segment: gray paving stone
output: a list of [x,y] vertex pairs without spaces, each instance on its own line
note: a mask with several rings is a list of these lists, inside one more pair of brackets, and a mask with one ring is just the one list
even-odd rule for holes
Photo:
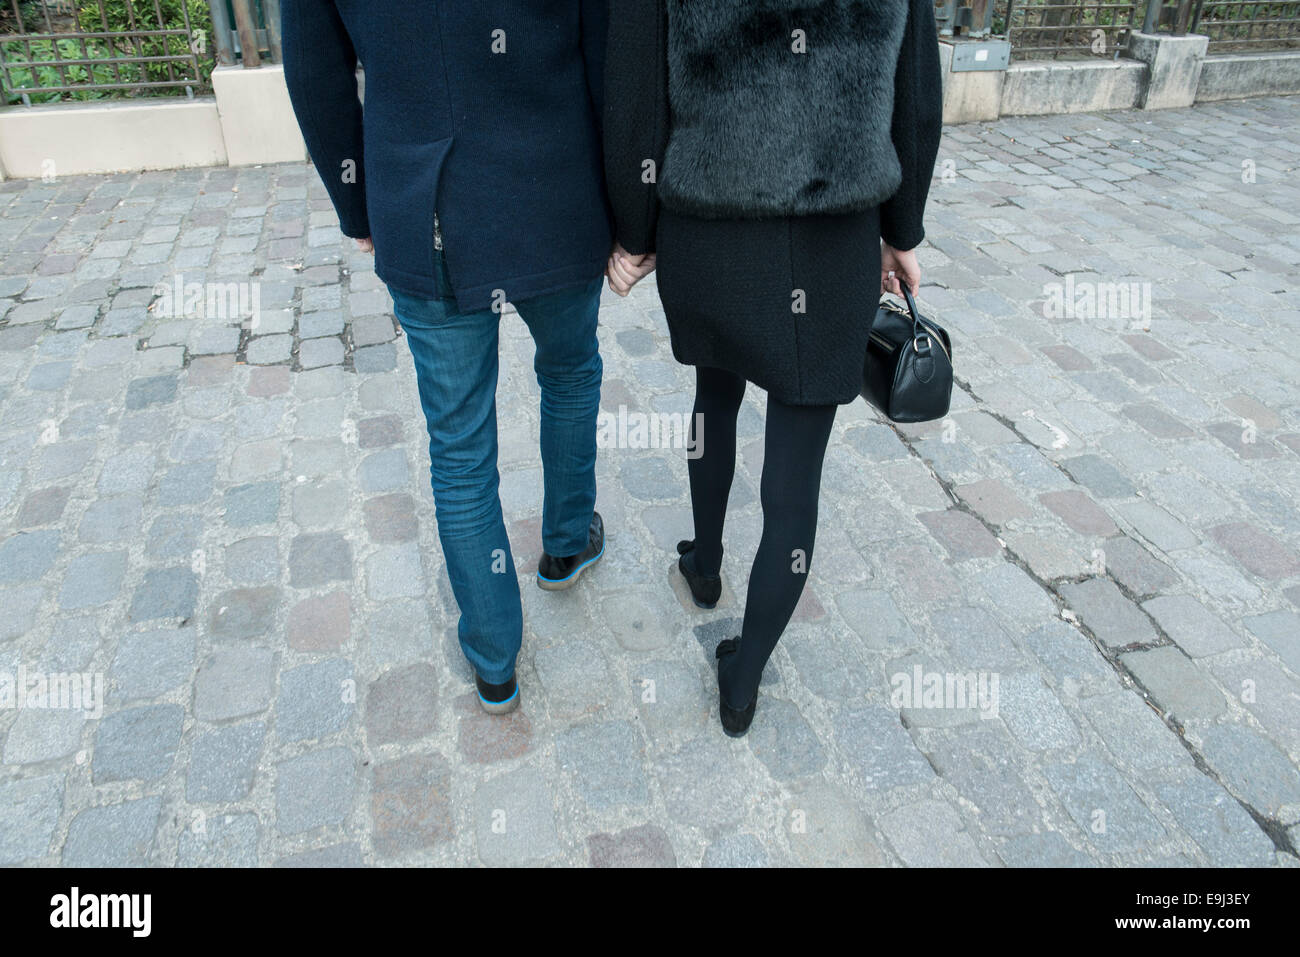
[[122,636],[108,678],[115,695],[120,700],[150,699],[159,697],[189,681],[193,674],[196,655],[196,636],[193,628],[160,628],[141,632],[132,632]]
[[180,834],[176,865],[183,867],[257,867],[258,861],[259,824],[256,814],[244,813],[229,815],[213,815],[204,819],[201,831],[191,827]]
[[224,499],[225,508],[224,517],[227,524],[236,527],[246,527],[275,522],[278,512],[280,488],[278,482],[260,482],[236,486],[227,490]]
[[474,820],[478,854],[483,863],[492,866],[515,866],[546,861],[559,856],[561,849],[555,821],[555,804],[551,790],[537,769],[525,766],[480,783],[474,796]]
[[644,746],[635,726],[625,720],[581,724],[559,734],[556,739],[557,760],[561,768],[572,776],[577,793],[592,808],[598,810],[621,806],[639,806],[648,803],[649,794],[641,757]]
[[289,559],[290,585],[299,588],[312,588],[333,581],[350,579],[352,572],[352,549],[345,537],[336,533],[309,533],[296,536],[290,546]]
[[129,616],[131,621],[136,622],[167,618],[187,619],[193,616],[197,599],[198,584],[196,576],[190,567],[173,567],[149,570],[145,573],[144,580],[134,593]]
[[95,716],[94,710],[25,707],[21,710],[6,735],[3,753],[3,762],[10,765],[35,764],[56,760],[79,753],[86,723]]
[[1208,764],[1225,779],[1230,789],[1266,817],[1276,817],[1283,807],[1300,803],[1300,774],[1286,756],[1264,737],[1253,730],[1234,724],[1218,724],[1207,729],[1204,734],[1201,749]]
[[276,867],[303,868],[358,868],[363,866],[360,847],[353,841],[328,847],[286,856],[276,861]]
[[69,564],[64,577],[59,599],[60,607],[66,611],[98,606],[113,599],[118,593],[126,570],[127,556],[124,551],[84,553],[73,558]]
[[827,764],[827,756],[812,728],[794,704],[778,699],[765,697],[760,704],[766,719],[747,736],[752,752],[766,767],[775,780],[789,781],[818,774]]
[[980,854],[970,835],[964,832],[960,818],[949,805],[938,801],[924,801],[911,805],[906,805],[879,818],[879,827],[904,862],[910,866],[929,867],[982,867],[989,866]]
[[1119,648],[1153,641],[1157,637],[1150,622],[1132,602],[1125,598],[1113,583],[1104,579],[1092,578],[1079,583],[1068,583],[1061,586],[1060,592],[1086,626],[1103,642],[1111,648]]
[[1188,654],[1195,658],[1219,653],[1228,649],[1242,646],[1243,642],[1228,626],[1194,598],[1184,595],[1162,595],[1144,602],[1142,606],[1155,620],[1164,632]]
[[1167,832],[1119,772],[1091,755],[1084,755],[1072,763],[1065,762],[1048,765],[1043,771],[1051,787],[1090,843],[1105,852],[1137,850],[1163,839]]
[[1091,858],[1071,846],[1058,832],[1050,831],[1044,833],[1015,835],[1009,838],[997,851],[998,855],[1007,866],[1016,868],[1039,867],[1061,868],[1068,867],[1075,868],[1096,866]]
[[1164,805],[1170,809],[1180,826],[1205,852],[1213,866],[1222,867],[1268,866],[1272,861],[1274,847],[1272,841],[1259,827],[1251,816],[1233,797],[1196,770],[1184,769],[1171,782],[1157,786],[1156,791]]
[[1161,708],[1171,713],[1180,721],[1214,717],[1227,709],[1222,691],[1198,669],[1190,659],[1177,648],[1163,647],[1142,651],[1126,653],[1121,656],[1124,663]]
[[0,784],[0,865],[15,865],[30,859],[44,858],[48,853],[63,801],[64,783],[62,774],[51,774],[39,777],[13,779]]
[[723,835],[709,845],[705,852],[702,866],[709,868],[765,868],[770,866],[770,858],[759,839],[749,833]]
[[193,803],[214,803],[238,801],[248,796],[253,785],[268,726],[261,721],[219,727],[205,732],[194,741],[186,778],[186,799]]
[[267,649],[243,646],[231,646],[218,649],[201,666],[196,676],[193,711],[196,718],[208,721],[219,721],[259,714],[270,704],[274,679],[274,653]]
[[997,714],[1023,748],[1037,751],[1071,747],[1079,741],[1078,731],[1068,712],[1036,673],[1013,673],[1000,675],[997,697]]
[[351,811],[356,778],[356,757],[350,748],[334,747],[305,754],[276,763],[275,803],[278,830],[281,834],[290,835],[322,827],[343,824]]
[[276,707],[276,732],[282,741],[294,741],[321,738],[342,729],[355,709],[355,684],[351,665],[346,659],[333,659],[325,662],[302,665],[282,673]]
[[59,529],[42,529],[34,531],[20,533],[7,538],[0,546],[0,583],[5,584],[40,580],[53,563],[59,549],[60,533]]
[[66,867],[138,867],[150,862],[161,808],[161,798],[155,796],[89,808],[78,812],[71,822],[62,853],[62,864]]
[[1242,621],[1248,630],[1280,657],[1291,670],[1300,673],[1300,614],[1284,609],[1246,617]]
[[129,709],[109,714],[99,722],[93,751],[92,770],[95,783],[138,779],[148,781],[155,780],[166,774],[172,766],[180,740],[185,710],[179,705],[161,704]]
[[836,742],[841,753],[848,762],[861,785],[866,789],[882,791],[904,786],[933,781],[934,771],[904,729],[897,714],[886,708],[874,706],[852,708],[841,714],[836,724]]

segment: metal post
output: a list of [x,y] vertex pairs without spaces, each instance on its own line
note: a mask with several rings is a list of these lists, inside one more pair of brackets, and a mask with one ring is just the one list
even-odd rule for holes
[[1156,30],[1158,14],[1163,0],[1147,0],[1146,13],[1143,28],[1143,34],[1153,34]]
[[244,68],[255,68],[261,66],[261,60],[249,0],[232,0],[231,7],[234,12],[236,28],[240,42],[242,62]]
[[212,28],[216,50],[216,59],[218,64],[224,66],[234,65],[235,60],[231,26],[226,4],[226,0],[209,0]]
[[262,7],[266,22],[265,25],[267,33],[271,59],[275,63],[282,63],[281,46],[281,17],[279,0],[263,0]]

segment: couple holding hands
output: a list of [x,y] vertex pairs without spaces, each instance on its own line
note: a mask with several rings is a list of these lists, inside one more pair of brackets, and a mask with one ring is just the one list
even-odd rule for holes
[[[595,459],[602,366],[595,332],[602,284],[622,295],[654,269],[675,358],[697,370],[692,421],[709,432],[704,452],[688,462],[695,537],[677,544],[677,562],[697,605],[712,608],[720,597],[724,523],[736,457],[736,418],[749,381],[768,393],[761,495],[763,530],[748,583],[741,634],[717,646],[719,717],[725,733],[742,736],[753,721],[762,671],[799,601],[813,555],[822,463],[837,408],[857,398],[876,292],[918,288],[923,212],[939,142],[941,97],[935,20],[927,0],[405,0],[282,0],[283,59],[294,112],[345,234],[374,249],[376,274],[387,284],[412,354],[430,441],[431,481],[447,571],[460,612],[458,635],[485,710],[504,714],[520,702],[515,666],[523,629],[520,593],[498,494],[496,395],[500,306],[511,301],[535,338],[544,490],[539,587],[567,589],[603,554],[605,530],[596,506]],[[364,109],[355,82],[358,60],[366,72]]]

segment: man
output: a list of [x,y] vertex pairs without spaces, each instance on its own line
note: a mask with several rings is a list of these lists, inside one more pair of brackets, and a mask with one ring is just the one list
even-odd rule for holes
[[[604,530],[595,503],[596,426],[602,370],[596,335],[598,299],[612,237],[603,184],[600,129],[607,3],[600,0],[282,0],[282,48],[289,93],[311,157],[334,202],[343,232],[374,252],[376,273],[388,286],[411,351],[430,440],[431,482],[448,574],[460,611],[459,640],[473,668],[481,704],[491,713],[506,713],[519,705],[514,663],[523,638],[520,593],[498,495],[496,411],[499,318],[503,303],[513,302],[536,342],[535,369],[541,391],[541,454],[544,472],[543,549],[537,580],[541,588],[564,589],[603,554]],[[366,74],[364,113],[355,81],[358,58]]]

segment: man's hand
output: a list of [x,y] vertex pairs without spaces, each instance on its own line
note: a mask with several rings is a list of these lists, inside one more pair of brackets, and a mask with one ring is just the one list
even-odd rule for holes
[[355,240],[358,249],[362,252],[373,255],[374,251],[373,242],[371,237],[367,237],[365,238],[359,238]]
[[626,296],[635,284],[655,269],[656,257],[653,253],[634,256],[630,254],[619,244],[615,243],[606,271],[610,289],[620,296]]
[[920,269],[914,250],[900,251],[881,241],[881,292],[902,296],[900,279],[905,282],[914,296],[919,289]]

